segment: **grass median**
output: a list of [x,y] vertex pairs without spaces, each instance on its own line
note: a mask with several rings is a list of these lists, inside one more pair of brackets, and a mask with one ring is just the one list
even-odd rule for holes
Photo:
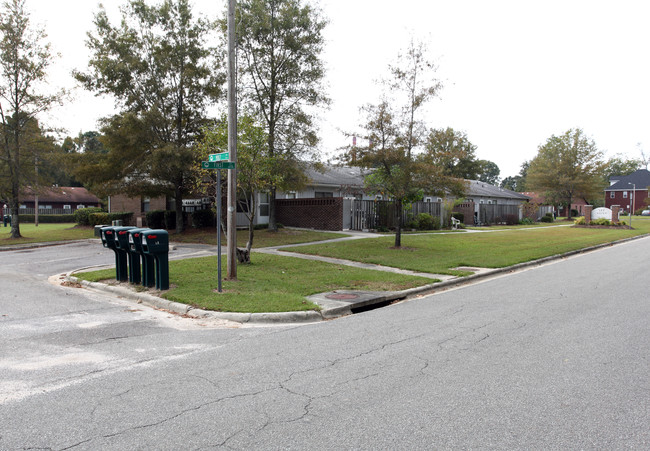
[[[348,267],[315,261],[262,254],[253,254],[253,264],[237,266],[238,281],[234,282],[223,280],[223,293],[217,293],[217,257],[208,257],[170,261],[170,291],[155,293],[163,298],[201,308],[219,311],[256,313],[317,310],[318,306],[307,301],[305,297],[313,294],[340,289],[382,291],[397,291],[436,282],[431,279]],[[84,280],[115,283],[115,269],[74,274]],[[223,275],[226,274],[225,262],[222,262]]]
[[402,237],[402,248],[392,248],[394,241],[392,237],[387,237],[338,243],[325,243],[285,249],[289,251],[351,260],[388,266],[417,271],[441,274],[463,275],[467,274],[451,269],[462,266],[493,268],[504,267],[537,259],[643,234],[650,233],[650,220],[635,219],[633,223],[634,229],[606,228],[549,227],[528,229],[516,229],[483,233],[465,233],[461,234],[406,236]]
[[57,241],[68,241],[94,238],[94,233],[93,228],[87,227],[80,227],[70,223],[42,223],[37,226],[27,223],[20,223],[21,238],[15,239],[10,238],[11,228],[9,225],[6,227],[0,227],[0,246],[39,243]]

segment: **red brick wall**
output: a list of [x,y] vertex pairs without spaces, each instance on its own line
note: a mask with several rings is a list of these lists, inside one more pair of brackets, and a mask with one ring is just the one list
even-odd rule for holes
[[287,226],[339,231],[343,229],[343,198],[336,197],[334,198],[317,198],[295,199],[276,199],[275,203],[276,211],[276,221]]
[[[613,205],[619,205],[622,210],[628,211],[627,205],[632,205],[632,193],[631,190],[627,192],[627,198],[623,198],[623,191],[615,191],[605,193],[605,207],[609,208],[611,209]],[[647,207],[645,201],[648,197],[648,189],[637,190],[635,192],[634,206],[636,210]],[[614,198],[611,198],[611,193],[614,192]]]
[[466,225],[472,226],[475,225],[474,218],[475,206],[474,202],[467,202],[458,205],[453,208],[453,212],[458,212],[463,213],[464,217],[463,223]]

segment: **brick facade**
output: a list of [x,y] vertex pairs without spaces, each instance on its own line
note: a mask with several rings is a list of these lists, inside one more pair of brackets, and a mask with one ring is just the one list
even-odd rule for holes
[[[145,217],[146,213],[142,211],[142,199],[139,197],[129,197],[125,195],[116,195],[110,197],[110,212],[132,212],[134,224],[129,225],[145,225]],[[149,211],[163,210],[167,209],[166,197],[158,197],[156,198],[151,198],[149,202]]]
[[610,208],[610,210],[614,204],[620,206],[622,210],[629,212],[630,208],[634,207],[635,210],[641,209],[645,209],[647,205],[646,200],[648,197],[648,189],[636,189],[634,192],[634,197],[632,190],[627,191],[623,190],[611,191],[606,191],[605,196],[605,207]]
[[454,207],[453,212],[463,213],[464,217],[463,221],[465,225],[471,226],[475,226],[475,206],[474,202],[465,202]]
[[275,200],[276,214],[276,221],[286,226],[308,228],[323,230],[339,231],[343,229],[343,198],[339,197],[333,198],[279,199]]

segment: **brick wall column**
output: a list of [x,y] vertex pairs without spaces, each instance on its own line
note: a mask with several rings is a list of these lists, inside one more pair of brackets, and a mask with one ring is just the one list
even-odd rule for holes
[[612,211],[612,223],[616,224],[619,223],[619,219],[620,207],[619,205],[614,205],[611,207]]
[[584,216],[586,224],[589,225],[591,221],[591,218],[593,207],[592,205],[585,205],[584,208]]

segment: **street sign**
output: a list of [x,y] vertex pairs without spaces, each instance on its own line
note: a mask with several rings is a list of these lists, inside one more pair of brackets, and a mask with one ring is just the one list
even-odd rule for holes
[[229,152],[222,152],[224,153],[211,154],[210,153],[208,162],[225,161],[230,159],[229,154]]
[[200,166],[204,169],[235,169],[235,162],[223,161],[214,161],[206,162],[208,161],[203,161]]

